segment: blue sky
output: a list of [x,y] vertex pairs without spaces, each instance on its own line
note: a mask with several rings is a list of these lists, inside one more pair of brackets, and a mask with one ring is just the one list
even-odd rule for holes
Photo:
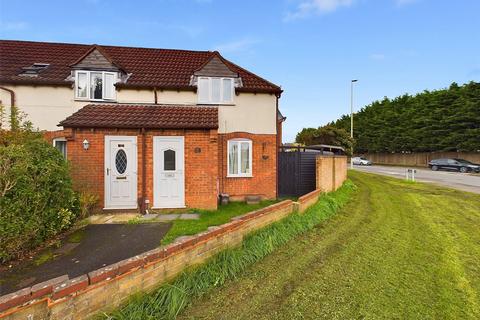
[[44,1],[0,0],[0,38],[7,39],[85,43],[207,50],[217,49],[227,58],[282,86],[285,91],[280,102],[281,111],[288,117],[284,131],[284,140],[291,141],[302,127],[322,125],[350,111],[350,79],[358,78],[355,104],[357,109],[385,96],[392,97],[402,94],[447,87],[451,82],[463,83],[480,80],[480,0],[288,0],[266,1],[202,0],[112,1],[106,0]]

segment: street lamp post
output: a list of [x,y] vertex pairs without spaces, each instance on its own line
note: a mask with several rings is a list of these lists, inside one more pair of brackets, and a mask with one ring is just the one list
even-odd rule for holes
[[351,136],[352,140],[351,155],[351,168],[353,169],[353,130],[353,111],[354,97],[353,93],[354,93],[353,89],[354,87],[354,83],[358,81],[357,79],[353,79],[352,81],[351,79],[351,115],[350,113],[351,119]]

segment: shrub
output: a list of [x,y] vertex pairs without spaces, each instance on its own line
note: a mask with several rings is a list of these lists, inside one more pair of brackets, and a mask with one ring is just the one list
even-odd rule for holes
[[88,191],[79,191],[78,194],[80,209],[80,218],[85,218],[91,215],[93,211],[99,200],[99,196],[96,194],[92,193]]
[[33,132],[30,127],[25,125],[15,130],[9,131],[0,129],[0,262],[5,262],[21,254],[71,226],[79,214],[78,201],[72,187],[68,164],[60,153],[37,132]]

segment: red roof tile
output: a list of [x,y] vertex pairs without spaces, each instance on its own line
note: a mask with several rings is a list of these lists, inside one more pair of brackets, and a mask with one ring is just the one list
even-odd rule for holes
[[[6,40],[0,40],[0,83],[25,83],[71,85],[71,82],[66,80],[71,71],[71,66],[95,46],[107,54],[114,64],[121,66],[125,71],[132,74],[126,83],[117,85],[121,87],[173,88],[194,90],[195,87],[190,86],[190,80],[195,71],[203,65],[217,53],[208,51],[195,51],[130,47],[107,46],[57,43],[37,42]],[[281,88],[270,82],[250,72],[227,60],[222,58],[224,62],[242,78],[243,87],[237,91],[250,92],[258,92],[281,93]],[[34,63],[47,63],[51,65],[36,77],[19,76],[23,67],[28,67]]]
[[174,105],[146,105],[112,104],[89,104],[84,107],[61,122],[59,126],[67,127],[100,128],[137,128],[160,129],[213,129],[218,128],[218,107],[213,107]]

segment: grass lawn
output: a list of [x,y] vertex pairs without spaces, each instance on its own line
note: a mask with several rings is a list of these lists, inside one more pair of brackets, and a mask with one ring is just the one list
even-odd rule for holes
[[200,215],[200,219],[196,220],[174,220],[171,228],[164,238],[161,240],[161,244],[166,244],[170,243],[178,237],[186,235],[192,235],[206,230],[210,226],[220,225],[229,221],[233,217],[241,215],[251,211],[259,209],[268,206],[277,202],[276,200],[266,200],[256,204],[247,204],[243,202],[230,202],[230,204],[218,206],[218,210],[213,211],[203,210],[196,210]]
[[409,183],[393,178],[357,172],[349,172],[350,177],[359,188],[353,193],[353,199],[334,216],[311,231],[296,238],[244,271],[236,280],[229,280],[222,286],[203,295],[180,314],[180,319],[480,319],[480,195],[447,189],[428,184]]

